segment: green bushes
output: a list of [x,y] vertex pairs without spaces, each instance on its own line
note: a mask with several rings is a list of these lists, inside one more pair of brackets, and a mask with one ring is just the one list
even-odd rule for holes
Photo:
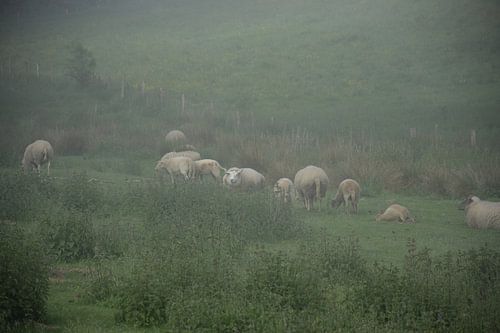
[[46,304],[48,292],[48,268],[40,246],[34,239],[25,236],[20,228],[15,225],[7,224],[0,221],[0,330],[5,330],[15,324],[27,321],[36,321],[43,320],[46,312]]
[[82,213],[76,210],[66,210],[62,208],[53,208],[48,214],[40,219],[38,226],[39,234],[43,242],[48,254],[59,260],[66,261],[72,261],[91,257],[94,255],[95,237],[92,222],[89,216]]

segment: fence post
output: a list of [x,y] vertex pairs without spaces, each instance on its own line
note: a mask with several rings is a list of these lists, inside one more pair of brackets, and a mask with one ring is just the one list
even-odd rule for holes
[[164,92],[163,88],[160,87],[159,89],[160,97],[160,109],[163,109],[163,104]]
[[185,96],[183,93],[181,96],[181,113],[184,114],[185,110]]
[[38,80],[40,76],[39,66],[38,62],[36,65],[36,74]]
[[410,138],[412,139],[416,139],[417,135],[417,129],[415,128],[410,128]]
[[470,143],[472,147],[476,147],[476,131],[475,129],[471,129],[470,134]]
[[121,84],[121,91],[120,95],[121,99],[124,99],[125,95],[125,81],[124,77],[122,77]]

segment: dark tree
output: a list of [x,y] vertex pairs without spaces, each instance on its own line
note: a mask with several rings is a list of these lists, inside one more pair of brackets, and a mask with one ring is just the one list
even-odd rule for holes
[[84,86],[88,86],[92,81],[94,77],[96,65],[95,59],[91,52],[86,48],[79,42],[73,42],[69,48],[70,56],[68,60],[67,67],[67,75],[74,79],[79,85]]

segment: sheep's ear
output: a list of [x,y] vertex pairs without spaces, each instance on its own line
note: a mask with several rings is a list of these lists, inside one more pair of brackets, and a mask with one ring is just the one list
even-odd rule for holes
[[243,170],[243,169],[239,169],[236,173],[238,176]]

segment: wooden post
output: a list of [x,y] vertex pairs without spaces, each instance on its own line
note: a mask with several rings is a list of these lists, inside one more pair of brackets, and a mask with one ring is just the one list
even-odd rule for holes
[[141,86],[141,94],[144,98],[145,94],[145,82],[143,79]]
[[476,141],[476,131],[475,129],[471,129],[470,134],[470,143],[472,147],[475,147],[477,142]]
[[40,76],[39,66],[38,62],[36,65],[36,74],[38,80]]
[[416,128],[410,128],[410,138],[412,139],[416,139],[417,135],[417,131]]
[[185,96],[183,93],[181,96],[181,113],[184,114],[185,110]]
[[122,77],[121,84],[121,93],[120,95],[121,99],[124,99],[125,95],[125,81],[124,77]]
[[236,128],[239,129],[240,127],[240,116],[239,111],[236,111]]
[[437,146],[438,140],[438,124],[435,124],[434,127],[434,145]]

